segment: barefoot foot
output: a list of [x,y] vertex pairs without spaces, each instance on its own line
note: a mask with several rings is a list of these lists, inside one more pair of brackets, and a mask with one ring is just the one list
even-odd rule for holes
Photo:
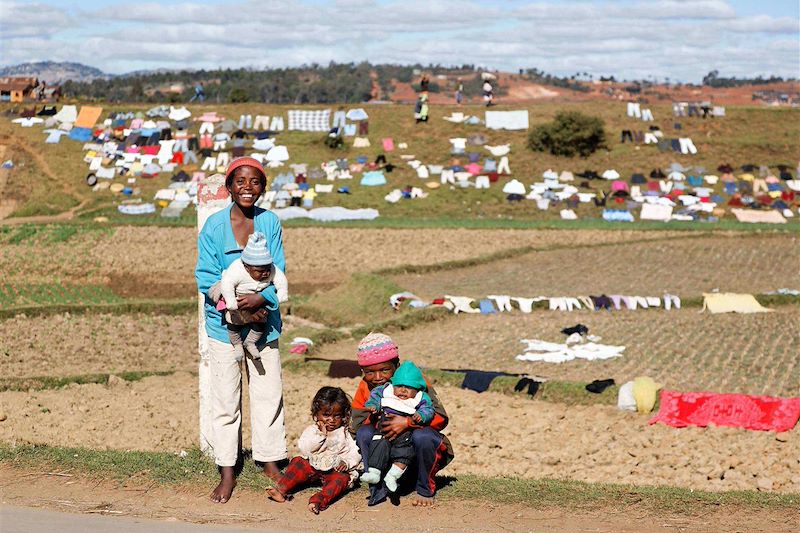
[[277,462],[267,462],[263,464],[263,474],[277,484],[281,477],[281,472]]
[[224,503],[228,502],[236,484],[235,478],[232,467],[221,467],[220,471],[221,475],[221,481],[211,494],[210,497],[211,501],[217,503]]
[[286,501],[286,497],[276,488],[272,487],[266,489],[266,491],[268,498],[276,502],[282,503]]
[[433,496],[429,497],[424,496],[417,494],[414,499],[413,504],[415,506],[425,507],[429,507],[433,506],[435,502],[435,498]]
[[320,505],[317,503],[309,503],[308,506],[309,511],[310,511],[315,514],[319,514],[320,512]]

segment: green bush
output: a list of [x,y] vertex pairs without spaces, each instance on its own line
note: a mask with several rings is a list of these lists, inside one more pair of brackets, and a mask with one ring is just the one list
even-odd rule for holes
[[528,147],[534,151],[550,152],[552,155],[571,157],[577,154],[583,157],[587,157],[600,148],[605,147],[605,134],[603,122],[600,118],[588,116],[578,112],[558,112],[552,122],[538,126],[529,134]]
[[249,100],[249,96],[246,90],[238,87],[231,90],[229,98],[231,103],[244,103]]

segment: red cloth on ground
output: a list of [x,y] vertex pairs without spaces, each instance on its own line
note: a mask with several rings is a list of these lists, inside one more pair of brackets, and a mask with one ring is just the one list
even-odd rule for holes
[[298,344],[293,346],[289,349],[290,353],[299,354],[305,354],[308,350],[308,345],[306,344]]
[[674,427],[698,426],[703,427],[710,425],[736,427],[755,430],[774,431],[787,431],[793,428],[800,417],[800,397],[784,398],[765,396],[754,396],[742,394],[723,394],[704,392],[682,392],[662,390],[660,396],[660,408],[658,414],[650,420],[649,424],[661,422]]
[[312,495],[309,499],[309,503],[318,503],[320,510],[325,510],[332,502],[346,491],[350,482],[350,477],[348,473],[337,472],[332,470],[323,472],[313,468],[305,458],[296,457],[291,460],[279,482],[277,488],[282,494],[287,495],[299,488],[311,483],[322,483],[322,489]]

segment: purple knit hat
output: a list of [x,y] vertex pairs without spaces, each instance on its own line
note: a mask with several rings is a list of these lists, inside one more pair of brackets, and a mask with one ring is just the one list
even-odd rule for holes
[[363,367],[385,362],[399,357],[398,348],[392,339],[387,335],[380,333],[370,333],[361,340],[358,345],[357,354],[358,364]]

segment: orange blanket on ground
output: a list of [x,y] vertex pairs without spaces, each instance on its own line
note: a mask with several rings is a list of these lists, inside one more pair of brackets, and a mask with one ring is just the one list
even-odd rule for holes
[[87,106],[83,106],[78,115],[74,124],[76,127],[93,128],[97,122],[102,113],[103,107]]
[[681,392],[662,390],[660,398],[660,408],[658,414],[650,420],[649,424],[661,422],[674,427],[698,426],[703,427],[710,425],[737,427],[754,430],[775,431],[788,431],[794,427],[800,417],[800,397],[784,398],[765,396],[755,396],[740,394],[723,394],[704,392]]

